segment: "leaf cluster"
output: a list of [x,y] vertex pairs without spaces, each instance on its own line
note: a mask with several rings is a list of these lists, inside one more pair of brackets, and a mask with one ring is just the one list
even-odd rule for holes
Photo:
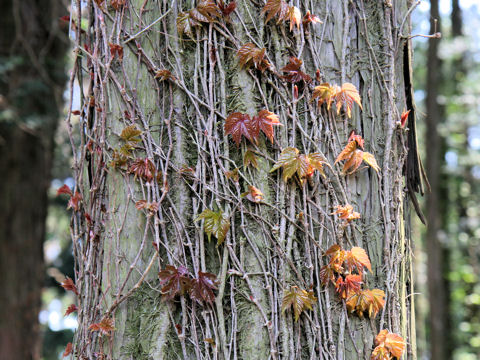
[[239,64],[241,68],[245,68],[247,69],[253,66],[262,72],[269,68],[270,64],[265,57],[266,48],[261,49],[256,47],[254,43],[247,43],[240,47],[237,52],[237,55],[239,59]]
[[172,300],[175,296],[180,295],[189,294],[191,298],[199,303],[205,302],[212,303],[215,298],[213,291],[217,289],[217,279],[215,275],[211,273],[199,271],[197,277],[193,278],[185,267],[181,266],[177,268],[171,265],[167,265],[165,269],[160,271],[158,274],[162,287],[161,291],[163,300]]
[[343,206],[341,205],[337,205],[336,207],[336,211],[333,212],[332,215],[339,215],[339,218],[344,220],[345,224],[349,224],[351,221],[361,218],[360,213],[356,212],[353,210],[353,206],[349,204],[347,204]]
[[304,182],[308,178],[312,177],[315,170],[319,171],[321,175],[325,177],[323,166],[325,165],[329,166],[327,161],[320,153],[300,154],[299,150],[292,147],[288,147],[282,151],[279,158],[270,171],[271,172],[283,167],[283,180],[286,181],[296,174],[301,186]]
[[335,290],[339,294],[340,298],[345,300],[347,308],[350,312],[355,312],[363,319],[364,313],[368,313],[369,317],[375,317],[379,311],[383,308],[385,295],[383,290],[377,289],[362,289],[364,268],[368,269],[371,273],[371,264],[369,258],[364,249],[358,247],[354,247],[348,251],[342,249],[340,245],[336,244],[328,249],[325,254],[329,259],[329,263],[321,268],[320,273],[320,277],[321,283],[325,286],[330,282],[335,285]]
[[346,160],[343,167],[342,172],[349,175],[355,172],[359,167],[364,160],[369,166],[370,165],[377,173],[380,169],[373,154],[363,151],[364,141],[360,135],[356,135],[353,130],[345,147],[335,160],[335,164],[342,160]]
[[109,336],[115,329],[113,319],[112,319],[108,317],[104,317],[99,323],[95,323],[90,325],[89,327],[90,331],[99,331],[101,334]]
[[312,15],[309,10],[303,18],[300,9],[295,6],[289,6],[287,2],[283,0],[268,0],[262,10],[262,14],[266,15],[265,23],[267,23],[274,18],[277,17],[277,24],[282,23],[288,21],[290,22],[290,31],[294,31],[293,30],[296,25],[299,30],[301,22],[305,26],[306,26],[312,23],[321,23],[320,19],[316,16]]
[[354,84],[346,82],[341,87],[335,84],[331,85],[328,83],[323,83],[315,87],[312,96],[312,100],[317,99],[318,107],[325,103],[327,104],[327,110],[329,110],[334,101],[337,109],[337,115],[340,114],[341,108],[344,107],[346,111],[348,118],[351,118],[351,110],[354,103],[357,103],[362,110],[361,98]]
[[401,358],[405,349],[406,343],[404,339],[399,335],[394,333],[390,333],[388,330],[384,329],[377,335],[374,342],[376,347],[373,351],[371,356],[371,360],[389,360],[393,357],[399,359]]
[[231,134],[233,139],[237,146],[239,146],[241,141],[242,136],[246,138],[253,143],[257,143],[260,132],[261,130],[273,144],[274,134],[273,126],[279,126],[283,125],[279,121],[277,115],[263,108],[256,116],[251,117],[247,114],[236,112],[233,113],[228,116],[225,123],[224,128],[226,134]]

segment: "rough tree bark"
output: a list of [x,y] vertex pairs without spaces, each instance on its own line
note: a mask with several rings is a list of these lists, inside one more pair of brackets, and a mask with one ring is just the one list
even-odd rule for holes
[[58,27],[58,18],[66,13],[60,2],[45,0],[2,1],[0,8],[0,137],[0,197],[2,201],[0,209],[0,308],[0,359],[40,359],[41,353],[40,329],[38,319],[41,302],[41,291],[45,275],[43,267],[43,242],[45,235],[45,220],[48,202],[47,191],[50,185],[50,173],[53,155],[53,141],[62,101],[62,93],[65,81],[63,57],[68,46],[66,36]]
[[[405,76],[408,69],[405,42],[409,34],[410,1],[294,1],[304,14],[308,9],[324,22],[289,31],[288,24],[264,23],[263,2],[239,1],[230,21],[221,20],[192,27],[192,36],[177,34],[176,17],[198,4],[188,1],[155,1],[131,0],[123,7],[123,1],[91,2],[85,12],[90,29],[76,41],[77,62],[71,81],[84,79],[79,127],[82,142],[74,144],[77,190],[82,193],[83,205],[72,217],[72,235],[77,262],[76,283],[79,293],[79,325],[73,346],[76,357],[91,359],[103,354],[110,359],[317,359],[370,359],[375,335],[384,328],[402,335],[408,343],[407,358],[416,358],[415,346],[408,205],[405,198],[403,172],[407,149],[407,131],[397,125],[406,104]],[[326,262],[323,252],[336,242],[347,249],[356,246],[364,247],[372,260],[373,273],[366,275],[366,285],[386,291],[386,306],[375,319],[361,319],[349,314],[331,286],[321,286],[318,272]],[[295,99],[293,86],[279,76],[290,55],[304,60],[304,72],[332,84],[353,83],[361,92],[363,111],[354,106],[352,119],[310,102],[314,85],[299,85],[299,99]],[[214,303],[199,305],[186,296],[162,302],[157,272],[169,265],[186,267],[195,277],[199,271],[217,274],[219,284]],[[258,144],[236,146],[224,130],[225,118],[234,111],[256,115],[263,108],[278,114],[283,127],[276,127],[274,144],[261,137]],[[282,182],[281,171],[269,173],[281,150],[289,146],[298,148],[301,153],[322,152],[333,168],[326,167],[326,179],[317,174],[301,187],[293,180]],[[133,124],[142,131],[140,144],[131,154],[132,160],[149,158],[160,172],[160,180],[149,183],[123,169],[118,154],[124,142],[119,136],[124,128]],[[341,164],[333,165],[353,128],[365,138],[366,150],[372,152],[380,163],[379,174],[366,166],[351,176],[341,175]],[[281,312],[283,293],[293,285],[312,290],[319,301],[295,323],[291,311]],[[198,215],[206,208],[227,213],[231,226],[222,245],[208,241]],[[236,51],[247,42],[265,49],[271,67],[265,71],[240,69]],[[335,206],[349,203],[361,214],[361,219],[346,227],[332,214]],[[88,327],[106,317],[115,319],[115,331],[102,338]],[[252,184],[264,193],[264,203],[255,204],[240,196]],[[243,166],[243,157],[248,148],[254,149],[259,168]],[[158,211],[135,210],[138,200],[158,203]],[[226,174],[238,167],[239,181],[232,181]],[[162,80],[159,70],[169,70],[175,78]],[[123,47],[123,60],[114,49],[112,43]],[[73,135],[73,113],[67,119]]]

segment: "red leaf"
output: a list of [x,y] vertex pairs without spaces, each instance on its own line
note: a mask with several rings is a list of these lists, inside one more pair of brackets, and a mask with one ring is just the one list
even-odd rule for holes
[[74,211],[78,211],[79,210],[79,206],[82,199],[82,197],[81,195],[77,190],[74,195],[74,196],[71,197],[68,203],[67,209],[73,208]]
[[260,111],[258,115],[253,117],[251,120],[251,125],[253,136],[257,138],[260,130],[266,135],[269,140],[273,143],[273,139],[274,135],[273,126],[276,125],[282,125],[278,120],[278,115],[275,114],[265,109]]
[[79,110],[72,110],[72,115],[81,115],[81,111]]
[[188,271],[185,267],[181,266],[177,268],[168,264],[165,269],[160,271],[158,274],[160,280],[160,284],[164,286],[161,288],[163,300],[170,300],[174,298],[177,294],[182,295],[191,288],[191,279],[187,276],[189,275]]
[[409,111],[403,111],[403,113],[401,115],[401,126],[403,129],[406,125],[409,115],[409,114],[411,110],[407,110]]
[[224,0],[220,0],[222,1],[219,1],[218,5],[222,13],[225,17],[229,17],[230,14],[235,10],[237,5],[235,1],[230,2],[226,7],[223,1]]
[[204,301],[209,303],[213,303],[215,296],[212,290],[216,290],[217,280],[216,275],[211,273],[203,272],[198,271],[198,277],[192,280],[192,285],[190,289],[190,297],[194,300],[200,303]]
[[112,58],[116,58],[114,57],[117,56],[119,61],[122,61],[123,59],[123,48],[121,45],[117,44],[109,43],[110,53]]
[[63,354],[63,357],[66,357],[71,354],[73,350],[73,346],[71,342],[70,341],[67,345]]
[[72,196],[72,192],[68,185],[65,184],[57,190],[57,196],[61,194],[67,194],[71,196]]
[[303,23],[304,27],[312,23],[322,23],[322,22],[319,17],[310,13],[310,11],[307,11],[307,12],[303,18]]
[[366,252],[363,248],[357,247],[353,247],[351,250],[346,252],[346,257],[345,261],[346,265],[350,272],[352,272],[354,267],[356,267],[358,272],[362,273],[364,266],[372,273],[371,264],[369,258]]
[[241,139],[242,135],[248,139],[252,142],[256,142],[258,134],[252,123],[252,120],[248,114],[244,114],[239,112],[234,112],[228,116],[225,123],[224,128],[226,134],[231,134],[233,139],[237,146],[239,146]]
[[277,24],[278,23],[285,20],[286,20],[289,7],[287,3],[285,1],[281,0],[267,0],[266,4],[262,10],[262,14],[267,14],[267,19],[266,17],[265,23],[268,23],[273,17],[277,16],[278,18]]
[[359,147],[363,149],[364,147],[364,140],[361,135],[356,134],[355,131],[356,130],[352,130],[349,136],[348,141],[348,142],[355,141]]
[[344,281],[341,276],[337,279],[336,284],[336,291],[342,299],[346,299],[351,293],[355,293],[360,291],[361,285],[363,283],[361,275],[347,275]]
[[67,309],[64,315],[65,316],[67,316],[72,313],[78,310],[77,306],[75,304],[71,304]]
[[147,158],[143,159],[140,158],[135,160],[129,168],[129,173],[135,174],[135,178],[139,177],[148,182],[151,182],[157,174],[157,171],[152,161]]
[[111,332],[115,330],[114,325],[113,319],[111,319],[107,317],[105,317],[99,323],[95,323],[89,326],[90,331],[99,331],[100,333],[108,336]]
[[335,284],[335,281],[336,271],[333,266],[329,265],[324,265],[320,270],[320,274],[319,272],[321,282],[324,286],[328,284],[329,281]]
[[72,291],[77,295],[79,295],[75,284],[71,278],[67,277],[66,278],[60,285],[67,291]]
[[241,47],[237,52],[237,56],[239,57],[239,64],[241,68],[243,67],[248,68],[253,65],[262,72],[268,68],[270,64],[265,58],[265,54],[266,50],[265,48],[261,49],[257,48],[253,43],[247,43]]
[[288,74],[281,77],[290,83],[294,83],[302,81],[309,83],[312,81],[311,77],[300,70],[300,68],[303,62],[302,60],[295,57],[290,57],[289,62],[286,66],[280,70]]

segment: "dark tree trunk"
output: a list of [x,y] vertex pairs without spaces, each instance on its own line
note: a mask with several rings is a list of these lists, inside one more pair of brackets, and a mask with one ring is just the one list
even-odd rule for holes
[[[448,351],[449,347],[448,326],[448,306],[445,273],[446,262],[445,253],[445,248],[440,238],[440,231],[443,227],[444,222],[445,204],[444,200],[447,194],[442,193],[443,175],[442,169],[444,153],[444,145],[443,140],[438,130],[439,125],[444,121],[444,110],[438,102],[438,98],[443,80],[442,63],[438,56],[439,38],[430,38],[427,59],[428,68],[427,72],[426,121],[426,145],[427,149],[426,160],[426,169],[431,189],[426,202],[428,225],[426,239],[426,247],[428,258],[427,268],[428,276],[430,337],[430,350],[432,359],[441,360],[449,359]],[[430,0],[431,7],[430,11],[431,25],[430,30],[431,34],[441,31],[438,0]]]
[[47,191],[49,187],[52,159],[53,137],[58,119],[61,100],[64,65],[62,57],[67,47],[67,41],[59,42],[58,20],[64,10],[58,1],[23,0],[19,1],[3,1],[0,6],[0,61],[2,68],[0,79],[0,194],[2,201],[0,208],[0,311],[0,358],[7,360],[40,359],[40,345],[38,317],[41,301],[41,290],[44,279],[43,262],[43,245],[47,204]]

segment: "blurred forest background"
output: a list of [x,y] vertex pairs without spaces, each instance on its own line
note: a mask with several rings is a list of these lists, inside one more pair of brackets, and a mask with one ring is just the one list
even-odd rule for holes
[[[420,151],[432,191],[427,191],[421,205],[430,226],[426,227],[412,214],[414,236],[416,240],[415,257],[418,359],[441,359],[469,360],[480,359],[480,99],[480,0],[422,0],[412,14],[412,30],[414,49],[414,81]],[[66,129],[60,114],[56,133],[51,185],[48,194],[48,210],[44,251],[46,273],[42,293],[42,307],[39,316],[43,341],[42,352],[43,360],[61,359],[66,344],[71,341],[76,324],[75,313],[64,316],[67,307],[74,302],[73,296],[58,285],[67,276],[73,278],[73,261],[69,228],[70,220],[66,197],[56,196],[57,189],[66,184],[73,188],[71,173],[71,149]],[[0,82],[6,82],[16,64],[14,59],[5,59],[3,53],[0,62]],[[8,114],[0,105],[0,124],[8,120]],[[60,14],[55,21],[60,21],[57,28],[67,35],[69,29],[61,26]],[[67,69],[69,61],[67,54],[65,61]],[[441,32],[441,39],[435,34]]]

